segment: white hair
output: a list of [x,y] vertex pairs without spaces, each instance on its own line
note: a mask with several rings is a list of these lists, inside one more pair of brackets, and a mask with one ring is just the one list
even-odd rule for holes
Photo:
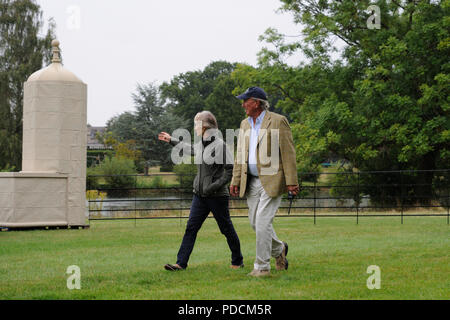
[[257,98],[251,98],[255,100],[260,101],[260,104],[259,105],[262,109],[266,111],[269,110],[270,106],[268,101],[266,100],[261,99]]
[[202,126],[206,128],[206,129],[210,129],[212,128],[217,129],[218,127],[217,121],[214,115],[209,111],[204,111],[197,113],[195,117],[194,116],[194,121],[202,122]]

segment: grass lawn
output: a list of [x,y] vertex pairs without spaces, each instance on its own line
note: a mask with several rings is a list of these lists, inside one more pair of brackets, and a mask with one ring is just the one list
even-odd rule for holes
[[[257,279],[246,276],[252,269],[255,252],[255,235],[246,218],[234,218],[235,227],[240,237],[245,265],[245,269],[229,270],[230,254],[226,242],[213,219],[208,219],[199,233],[188,270],[174,273],[163,270],[164,263],[175,263],[176,255],[184,230],[186,220],[101,221],[91,222],[91,228],[86,230],[63,230],[0,232],[0,299],[450,299],[450,232],[445,217],[408,217],[401,225],[398,217],[390,218],[361,218],[358,226],[350,218],[319,218],[315,226],[311,218],[277,218],[274,223],[278,236],[289,244],[289,271],[276,271],[272,260],[273,271],[270,277]],[[69,290],[66,286],[68,275],[65,270],[71,265],[78,265],[81,270],[81,290]],[[366,272],[369,265],[378,265],[381,271],[381,289],[369,290],[365,284],[369,276]]]

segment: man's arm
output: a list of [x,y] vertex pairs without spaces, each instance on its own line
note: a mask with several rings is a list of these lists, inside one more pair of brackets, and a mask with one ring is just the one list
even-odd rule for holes
[[234,163],[232,181],[231,179],[230,188],[230,194],[233,196],[238,196],[239,194],[239,190],[241,178],[241,173],[242,167],[241,165],[243,156],[242,154],[243,150],[242,145],[244,142],[244,138],[242,126],[242,122],[241,124],[238,137],[236,155]]
[[288,190],[296,194],[298,191],[298,181],[296,163],[296,157],[295,146],[293,141],[292,132],[287,120],[284,116],[280,123],[280,150],[285,177],[286,183]]
[[241,169],[242,157],[242,150],[243,152],[242,144],[244,140],[243,138],[242,129],[242,124],[239,132],[237,144],[237,148],[236,155],[234,163],[232,180],[230,185],[233,186],[238,186],[239,188],[241,177],[241,173],[242,167]]

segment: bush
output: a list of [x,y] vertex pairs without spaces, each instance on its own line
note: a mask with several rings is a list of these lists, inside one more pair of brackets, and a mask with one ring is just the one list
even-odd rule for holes
[[151,188],[166,188],[168,185],[168,183],[164,181],[164,180],[162,176],[155,176],[151,181]]
[[172,172],[174,167],[175,166],[171,163],[164,163],[166,164],[162,164],[160,168],[160,172]]
[[[329,183],[331,183],[332,187],[330,190],[330,194],[332,197],[353,199],[358,207],[361,202],[362,196],[362,190],[358,190],[358,175],[353,172],[353,170],[339,169],[336,174],[332,174],[330,178]],[[338,200],[339,205],[343,205],[343,199]]]
[[90,189],[97,189],[100,185],[104,185],[109,188],[119,189],[124,188],[131,188],[135,186],[136,177],[129,175],[135,175],[137,174],[133,159],[128,159],[113,157],[106,157],[99,165],[93,168],[88,168],[88,175],[99,175],[103,177],[90,177],[89,182]]
[[197,172],[197,169],[195,164],[179,164],[174,166],[173,170],[177,175],[177,179],[181,188],[192,188],[194,179]]
[[0,168],[0,172],[14,172],[15,170],[15,166],[10,166],[8,163],[4,168]]
[[87,168],[95,166],[97,163],[103,161],[106,156],[113,156],[114,152],[113,150],[87,150]]
[[162,176],[155,176],[150,178],[150,176],[146,176],[144,177],[139,177],[141,178],[137,180],[137,188],[166,188],[170,185],[165,181]]

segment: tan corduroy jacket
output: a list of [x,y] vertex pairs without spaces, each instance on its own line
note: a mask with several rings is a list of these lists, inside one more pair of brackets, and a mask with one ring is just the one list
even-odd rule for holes
[[[272,112],[266,111],[259,133],[256,153],[258,174],[265,192],[271,197],[276,197],[286,192],[286,185],[298,185],[295,148],[293,141],[291,129],[287,120],[284,116]],[[240,197],[244,197],[247,185],[250,132],[251,128],[247,118],[241,122],[237,145],[237,149],[231,185],[240,187]]]

